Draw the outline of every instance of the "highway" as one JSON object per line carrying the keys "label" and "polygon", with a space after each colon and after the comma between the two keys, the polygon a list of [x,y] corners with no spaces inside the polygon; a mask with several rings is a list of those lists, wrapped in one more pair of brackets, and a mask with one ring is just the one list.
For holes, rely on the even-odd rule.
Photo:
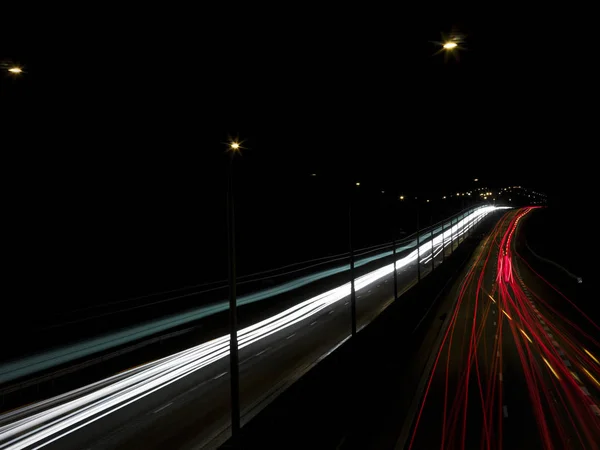
{"label": "highway", "polygon": [[595,449],[600,448],[600,374],[598,334],[599,328],[565,296],[533,270],[518,252],[522,219],[535,212],[535,208],[520,208],[506,213],[486,240],[481,244],[465,277],[456,282],[454,303],[438,348],[431,354],[431,369],[423,378],[421,396],[408,438],[398,442],[397,449]]}
{"label": "highway", "polygon": [[[0,416],[0,449],[45,448],[73,449],[94,448],[214,448],[229,437],[229,362],[228,355],[229,335],[224,335],[182,352],[138,366],[93,384],[48,400],[16,409]],[[323,292],[316,292],[289,308],[239,331],[242,424],[247,422],[274,397],[349,337],[350,329],[349,282]],[[449,257],[451,245],[495,207],[480,209],[434,237],[433,241],[422,242],[417,253],[415,249],[397,260],[399,294],[409,289],[416,281],[416,263],[420,257],[422,277],[431,269],[432,249],[436,266],[443,262],[443,250]],[[393,264],[386,260],[382,266],[358,277],[355,282],[357,297],[357,329],[364,327],[393,301]]]}

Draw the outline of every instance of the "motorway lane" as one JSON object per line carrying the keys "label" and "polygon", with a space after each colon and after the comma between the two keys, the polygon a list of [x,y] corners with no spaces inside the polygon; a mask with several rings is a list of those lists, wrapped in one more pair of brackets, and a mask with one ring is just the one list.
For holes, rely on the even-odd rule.
{"label": "motorway lane", "polygon": [[[223,440],[214,437],[226,438],[229,412],[228,357],[223,357],[200,370],[196,370],[155,392],[104,416],[97,414],[94,422],[80,429],[75,422],[69,429],[70,433],[50,444],[49,448],[130,448],[201,447],[210,441],[212,447]],[[244,414],[243,420],[247,421],[257,409],[257,404],[272,392],[283,388],[348,337],[350,329],[348,297],[344,296],[341,300],[327,306],[318,313],[264,338],[240,350],[242,403]],[[359,325],[365,324],[385,308],[393,299],[393,275],[389,273],[368,286],[357,291],[357,316]],[[416,266],[412,262],[399,270],[398,282],[400,288],[407,289],[414,281]],[[443,256],[439,253],[435,263],[440,264]],[[424,249],[422,257],[427,258],[428,251]],[[427,268],[423,267],[423,277],[427,272]]]}
{"label": "motorway lane", "polygon": [[[228,302],[218,298],[227,296],[225,292],[212,286],[193,287],[119,303],[119,305],[109,304],[104,308],[94,308],[80,316],[65,316],[62,323],[53,323],[51,327],[40,330],[38,338],[29,341],[37,343],[31,355],[15,347],[17,360],[0,362],[0,385],[49,371],[73,361],[89,358],[96,354],[163,333],[171,329],[182,328],[186,325],[196,324],[200,321],[214,323],[227,316]],[[349,266],[339,258],[333,262],[322,261],[315,266],[300,269],[287,267],[272,271],[254,282],[247,280],[241,281],[238,287],[238,305],[259,312],[272,307],[274,303],[282,306],[280,310],[286,309],[289,299],[293,302],[307,294],[322,292],[331,287],[341,284],[347,279]],[[356,251],[356,276],[375,267],[391,262],[390,244]],[[415,249],[415,236],[411,235],[397,242],[399,254],[404,255]],[[423,230],[420,234],[422,243],[430,234]],[[442,231],[442,225],[437,225],[434,230],[434,237]],[[277,285],[265,286],[264,282],[276,281]],[[72,336],[79,336],[78,342],[73,342]],[[446,230],[450,222],[445,222],[444,226]]]}
{"label": "motorway lane", "polygon": [[[514,449],[597,448],[600,441],[600,423],[592,407],[596,398],[579,380],[585,377],[584,372],[575,377],[571,375],[572,364],[561,362],[558,340],[539,331],[545,326],[548,330],[548,317],[540,321],[541,311],[521,288],[526,285],[519,276],[523,266],[513,263],[514,242],[510,239],[517,230],[520,217],[531,211],[520,210],[507,213],[481,251],[476,254],[471,272],[462,283],[462,295],[457,295],[457,305],[430,381],[429,388],[422,403],[422,415],[417,416],[417,426],[406,448],[418,449],[447,448],[509,448]],[[587,371],[597,373],[598,369],[589,357],[583,358]],[[567,340],[578,342],[570,336]],[[514,283],[513,275],[520,283]]]}
{"label": "motorway lane", "polygon": [[[474,357],[479,362],[479,356],[483,356],[483,361],[474,371],[479,371],[479,379],[489,379],[494,367],[493,361],[489,362],[487,354],[493,352],[496,345],[494,322],[493,318],[498,316],[491,307],[493,303],[488,299],[483,299],[476,295],[481,285],[491,293],[494,280],[493,264],[489,264],[496,236],[506,225],[506,218],[515,213],[509,212],[498,223],[491,234],[475,251],[468,272],[464,278],[457,281],[452,291],[456,297],[455,306],[449,313],[449,326],[434,364],[432,373],[426,386],[424,407],[417,412],[416,434],[409,438],[407,448],[420,449],[440,448],[461,439],[464,410],[470,410],[469,419],[474,418],[469,424],[469,437],[477,442],[480,438],[484,419],[482,413],[474,413],[478,406],[464,400],[470,398],[468,391],[479,393],[480,388],[478,383],[466,383],[468,367],[474,367],[467,362]],[[472,339],[480,335],[487,345],[478,345],[476,355],[471,354],[468,350],[473,350]],[[489,389],[487,384],[480,389],[485,392]]]}
{"label": "motorway lane", "polygon": [[[209,449],[228,439],[229,413],[229,359],[224,358],[164,389],[106,417],[92,427],[86,427],[79,432],[68,435],[48,448],[162,448],[200,448],[212,441]],[[284,330],[279,334],[272,335],[240,350],[240,385],[242,408],[244,412],[243,423],[251,418],[254,405],[266,396],[274,387],[284,388],[286,382],[290,382],[305,371],[322,356],[327,354],[350,335],[350,320],[349,297],[342,301],[330,306],[317,315]],[[389,275],[376,285],[357,292],[357,322],[364,325],[376,312],[384,309],[393,299],[393,276]],[[398,278],[399,286],[411,285],[416,267],[412,265],[401,269]],[[112,430],[107,436],[106,430]]]}

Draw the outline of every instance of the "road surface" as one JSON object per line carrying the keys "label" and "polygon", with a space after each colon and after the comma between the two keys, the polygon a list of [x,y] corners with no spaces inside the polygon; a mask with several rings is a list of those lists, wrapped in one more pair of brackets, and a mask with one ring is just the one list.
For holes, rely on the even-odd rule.
{"label": "road surface", "polygon": [[[523,208],[506,214],[477,252],[475,261],[465,278],[460,281],[460,288],[439,349],[431,356],[432,364],[409,438],[398,443],[398,448],[415,449],[559,449],[600,448],[600,411],[597,406],[600,399],[600,365],[598,361],[598,327],[592,323],[565,297],[533,271],[519,255],[515,246],[520,228],[520,221],[535,208]],[[571,308],[581,315],[576,323],[560,311]]]}
{"label": "road surface", "polygon": [[[94,384],[49,400],[24,407],[0,416],[0,448],[34,448],[40,445],[59,449],[108,448],[157,448],[213,448],[229,437],[229,366],[228,351],[229,339],[226,335],[174,355],[136,367]],[[350,332],[350,283],[319,293],[278,314],[239,331],[242,424],[246,422],[282,390],[347,339]],[[416,250],[397,260],[399,293],[406,291],[416,282],[416,261],[420,256],[422,277],[431,269],[432,248],[437,266],[443,262],[443,245],[448,256],[452,244],[494,207],[478,210],[477,221],[471,217],[434,238],[433,242],[422,242],[418,257]],[[393,264],[388,263],[356,279],[357,303],[357,329],[365,326],[393,300]]]}

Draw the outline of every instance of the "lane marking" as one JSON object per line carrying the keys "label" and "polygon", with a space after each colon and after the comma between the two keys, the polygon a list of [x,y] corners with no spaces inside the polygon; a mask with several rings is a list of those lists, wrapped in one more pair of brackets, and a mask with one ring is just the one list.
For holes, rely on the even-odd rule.
{"label": "lane marking", "polygon": [[505,404],[503,407],[503,414],[506,419],[508,416],[507,406]]}
{"label": "lane marking", "polygon": [[265,349],[255,355],[255,356],[259,356],[263,354],[269,350],[271,348],[269,347]]}
{"label": "lane marking", "polygon": [[214,380],[218,379],[222,377],[228,373],[226,372],[224,372],[212,378]]}
{"label": "lane marking", "polygon": [[580,386],[581,391],[587,396],[590,396],[590,393],[588,389],[584,386]]}
{"label": "lane marking", "polygon": [[333,310],[332,310],[327,313],[330,314],[331,314],[335,311]]}
{"label": "lane marking", "polygon": [[296,333],[293,333],[287,337],[286,336],[286,340],[287,340],[293,337],[293,335],[294,337]]}
{"label": "lane marking", "polygon": [[168,407],[174,403],[172,402],[171,402],[166,405],[153,411],[153,413],[156,413]]}
{"label": "lane marking", "polygon": [[499,381],[502,382],[503,380],[503,376],[501,371],[499,374]]}
{"label": "lane marking", "polygon": [[316,320],[312,322],[309,326],[312,326],[318,322]]}

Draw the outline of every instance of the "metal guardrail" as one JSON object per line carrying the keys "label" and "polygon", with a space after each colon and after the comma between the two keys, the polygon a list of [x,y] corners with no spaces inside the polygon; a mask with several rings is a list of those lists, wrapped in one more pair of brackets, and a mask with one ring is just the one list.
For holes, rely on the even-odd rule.
{"label": "metal guardrail", "polygon": [[0,389],[0,397],[10,393],[46,382],[91,366],[130,352],[154,343],[185,334],[199,327],[193,326],[185,329],[176,331],[152,338],[96,358],[90,359],[50,373],[14,384]]}

